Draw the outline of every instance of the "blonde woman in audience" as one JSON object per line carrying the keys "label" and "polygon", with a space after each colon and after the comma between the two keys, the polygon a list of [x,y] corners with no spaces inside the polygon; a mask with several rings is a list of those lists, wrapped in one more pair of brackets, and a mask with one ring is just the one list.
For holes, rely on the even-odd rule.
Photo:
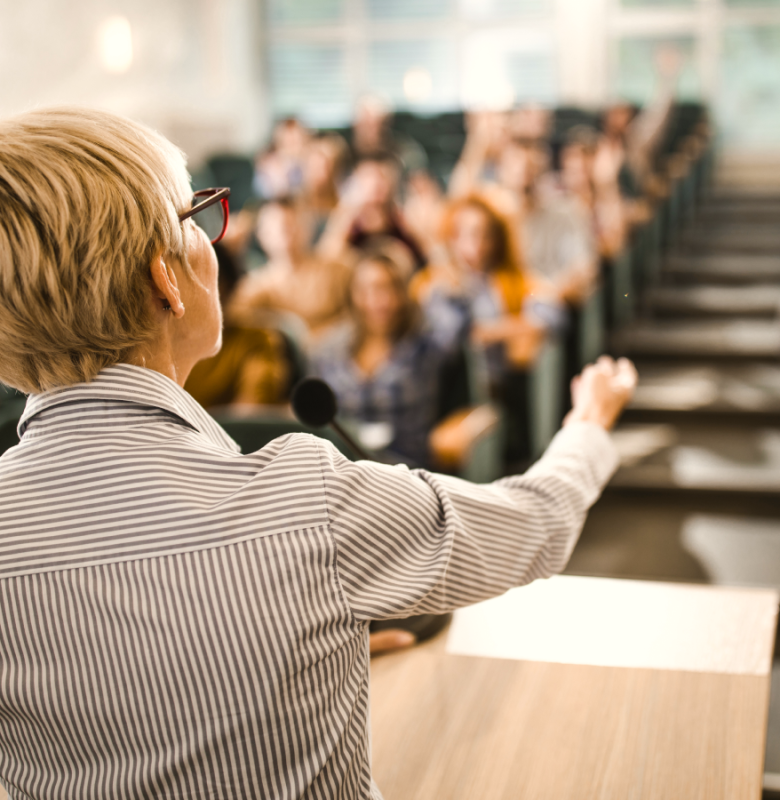
{"label": "blonde woman in audience", "polygon": [[315,339],[344,316],[349,269],[344,263],[334,260],[326,260],[310,252],[305,245],[307,236],[300,211],[295,201],[289,198],[278,198],[265,204],[260,210],[257,222],[257,236],[269,259],[266,266],[248,275],[239,285],[227,308],[227,317],[239,324],[247,325],[256,324],[265,312],[285,312],[295,314],[304,321],[311,336]]}

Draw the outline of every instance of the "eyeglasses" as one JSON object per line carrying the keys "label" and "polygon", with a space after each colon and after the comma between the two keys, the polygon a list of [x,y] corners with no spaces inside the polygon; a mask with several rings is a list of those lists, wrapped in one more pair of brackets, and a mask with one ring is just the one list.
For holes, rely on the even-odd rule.
{"label": "eyeglasses", "polygon": [[181,223],[190,217],[206,233],[213,245],[219,242],[223,237],[227,229],[229,217],[229,209],[228,200],[231,190],[227,188],[213,188],[196,191],[193,196],[192,208],[178,215]]}

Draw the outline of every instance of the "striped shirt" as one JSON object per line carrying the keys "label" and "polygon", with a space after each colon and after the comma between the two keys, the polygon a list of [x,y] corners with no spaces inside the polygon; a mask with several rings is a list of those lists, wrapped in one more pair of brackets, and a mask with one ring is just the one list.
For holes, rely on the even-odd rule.
{"label": "striped shirt", "polygon": [[596,426],[578,423],[560,433],[543,459],[526,474],[483,486],[408,468],[346,461],[329,443],[309,435],[288,435],[246,456],[194,400],[167,377],[139,367],[120,365],[105,370],[93,382],[30,397],[20,425],[21,442],[0,458],[0,778],[13,798],[380,798],[370,773],[368,621],[449,611],[562,569],[589,508],[615,467],[616,456],[608,435]]}

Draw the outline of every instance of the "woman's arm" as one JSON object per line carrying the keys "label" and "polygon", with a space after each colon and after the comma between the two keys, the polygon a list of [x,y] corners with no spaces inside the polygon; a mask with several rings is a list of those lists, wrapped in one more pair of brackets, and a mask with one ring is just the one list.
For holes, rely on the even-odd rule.
{"label": "woman's arm", "polygon": [[331,447],[321,444],[321,459],[331,532],[337,545],[337,575],[347,602],[356,618],[364,620],[401,617],[425,613],[441,613],[503,593],[508,589],[560,571],[564,567],[580,532],[587,512],[616,468],[617,454],[606,431],[630,396],[637,376],[629,362],[616,366],[610,359],[586,370],[577,388],[574,411],[541,460],[524,475],[507,478],[488,485],[476,485],[451,477],[377,464],[348,462]]}
{"label": "woman's arm", "polygon": [[452,173],[449,183],[449,193],[451,197],[458,197],[466,195],[477,187],[491,147],[491,142],[496,136],[497,118],[493,112],[475,112],[468,121],[467,136],[461,155]]}

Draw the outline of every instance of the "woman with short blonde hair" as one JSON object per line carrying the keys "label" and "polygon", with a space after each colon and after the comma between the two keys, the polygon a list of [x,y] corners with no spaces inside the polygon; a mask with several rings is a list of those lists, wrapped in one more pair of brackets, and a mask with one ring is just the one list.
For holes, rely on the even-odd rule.
{"label": "woman with short blonde hair", "polygon": [[0,320],[1,380],[25,392],[38,392],[93,379],[102,368],[124,361],[153,334],[154,326],[147,307],[148,265],[160,254],[177,258],[185,264],[185,235],[176,213],[190,203],[191,191],[182,153],[168,141],[141,125],[90,110],[68,108],[37,111],[0,123],[0,206],[6,221],[0,228]]}
{"label": "woman with short blonde hair", "polygon": [[20,443],[0,456],[0,780],[12,798],[344,798],[379,798],[370,769],[368,622],[446,612],[563,568],[590,506],[617,462],[606,431],[630,393],[631,368],[604,362],[582,378],[569,424],[530,478],[514,477],[485,488],[381,464],[347,462],[328,442],[302,433],[281,437],[256,453],[245,454],[182,387],[195,363],[219,351],[221,334],[217,263],[212,247],[227,229],[227,188],[190,193],[182,154],[149,129],[107,113],[74,109],[34,112],[0,123],[0,380],[31,393],[19,425]]}

